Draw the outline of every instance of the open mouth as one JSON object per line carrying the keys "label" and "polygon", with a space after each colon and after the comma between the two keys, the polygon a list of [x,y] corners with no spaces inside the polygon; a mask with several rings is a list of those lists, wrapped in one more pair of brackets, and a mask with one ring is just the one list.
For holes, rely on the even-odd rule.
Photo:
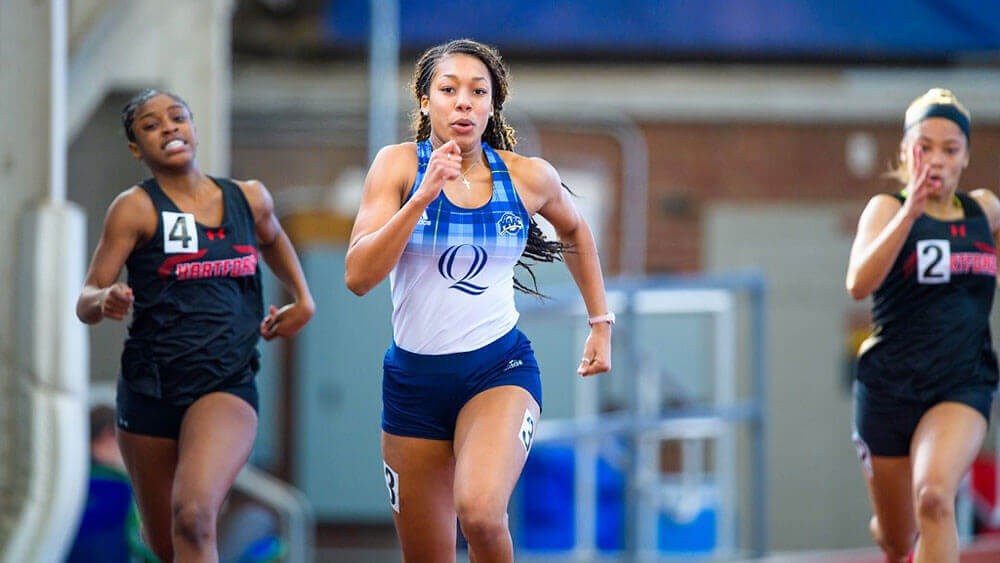
{"label": "open mouth", "polygon": [[452,121],[451,128],[461,133],[468,132],[472,130],[474,125],[472,121],[465,119],[461,119],[453,122]]}
{"label": "open mouth", "polygon": [[182,139],[175,138],[169,141],[162,146],[163,150],[171,154],[182,151],[187,146],[187,142]]}

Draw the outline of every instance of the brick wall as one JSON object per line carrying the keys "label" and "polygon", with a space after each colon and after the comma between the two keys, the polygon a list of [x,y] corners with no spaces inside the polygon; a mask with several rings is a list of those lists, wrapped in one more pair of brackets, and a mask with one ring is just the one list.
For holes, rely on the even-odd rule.
{"label": "brick wall", "polygon": [[[875,193],[897,189],[897,185],[880,177],[898,150],[899,124],[697,123],[641,123],[649,148],[649,180],[647,266],[649,272],[692,272],[700,269],[703,209],[714,202],[765,202],[769,200],[808,203],[856,203],[856,210],[844,217],[844,229],[852,234],[859,214],[868,198]],[[329,185],[345,167],[363,163],[364,147],[341,143],[286,146],[263,145],[234,131],[232,165],[234,176],[261,178],[274,192],[295,185]],[[555,166],[577,166],[597,158],[604,162],[615,179],[611,187],[615,204],[607,248],[621,248],[621,158],[619,146],[611,137],[595,133],[566,132],[537,123],[544,154]],[[962,190],[983,187],[996,190],[1000,185],[1000,125],[974,126],[971,163],[961,182]],[[877,146],[875,171],[867,177],[857,177],[849,171],[845,155],[848,136],[860,132],[870,134]],[[602,258],[610,273],[619,271],[620,257],[614,252]],[[627,209],[624,220],[632,219]]]}
{"label": "brick wall", "polygon": [[[721,124],[649,123],[642,125],[650,150],[647,268],[651,272],[691,272],[700,269],[702,218],[704,207],[714,202],[765,202],[771,200],[807,203],[856,203],[856,211],[845,217],[844,228],[852,233],[865,202],[876,193],[898,189],[898,184],[880,177],[897,152],[901,134],[897,124]],[[563,134],[548,132],[540,126],[545,154],[556,166],[578,159],[601,158],[620,179],[621,159],[617,145],[609,138],[598,135]],[[1000,185],[1000,126],[974,127],[971,163],[960,184],[963,191],[983,187],[996,190]],[[860,132],[870,134],[878,147],[874,172],[866,177],[857,177],[849,171],[845,155],[848,136]],[[619,248],[621,209],[616,208],[613,215],[619,219],[609,234],[615,238],[609,248]],[[611,272],[618,270],[618,256],[610,256],[605,260]],[[611,187],[620,206],[620,180]]]}

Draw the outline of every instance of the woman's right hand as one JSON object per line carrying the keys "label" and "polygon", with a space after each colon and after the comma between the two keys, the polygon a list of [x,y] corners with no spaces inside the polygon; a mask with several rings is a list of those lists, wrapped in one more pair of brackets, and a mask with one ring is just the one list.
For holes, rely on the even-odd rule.
{"label": "woman's right hand", "polygon": [[134,301],[134,295],[132,290],[128,285],[123,282],[117,282],[104,289],[102,294],[100,304],[102,317],[121,321],[129,312]]}
{"label": "woman's right hand", "polygon": [[426,171],[420,185],[413,196],[419,201],[428,204],[436,198],[443,188],[446,182],[457,180],[461,175],[462,158],[460,149],[454,140],[450,140],[437,149],[433,151],[429,160]]}
{"label": "woman's right hand", "polygon": [[923,148],[915,142],[912,148],[909,170],[910,180],[905,188],[907,195],[902,207],[905,214],[909,217],[914,219],[923,214],[928,196],[935,190],[935,186],[930,185],[927,181],[930,165],[924,158]]}

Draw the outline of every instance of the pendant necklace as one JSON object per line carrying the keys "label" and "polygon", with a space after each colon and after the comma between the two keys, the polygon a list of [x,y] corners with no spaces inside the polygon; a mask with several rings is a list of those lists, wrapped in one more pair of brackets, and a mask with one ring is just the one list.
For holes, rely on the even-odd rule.
{"label": "pendant necklace", "polygon": [[471,185],[469,180],[467,179],[466,174],[474,168],[480,163],[481,159],[478,159],[464,171],[460,172],[461,176],[461,182],[465,185],[466,189],[471,189]]}

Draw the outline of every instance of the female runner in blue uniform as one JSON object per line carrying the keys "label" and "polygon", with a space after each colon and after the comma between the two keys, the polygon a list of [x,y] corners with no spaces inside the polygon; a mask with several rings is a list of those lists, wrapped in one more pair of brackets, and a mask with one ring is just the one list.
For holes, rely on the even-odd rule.
{"label": "female runner in blue uniform", "polygon": [[[257,339],[292,336],[313,316],[314,304],[293,247],[273,213],[272,197],[260,182],[209,177],[200,171],[195,161],[196,135],[188,105],[175,95],[148,89],[132,99],[123,110],[122,118],[130,152],[148,166],[153,177],[120,194],[111,205],[77,307],[77,316],[90,325],[107,318],[123,320],[131,308],[134,314],[124,348],[117,397],[118,439],[139,506],[144,538],[162,561],[217,562],[216,521],[220,505],[251,451],[257,427],[257,392],[254,380],[259,365]],[[257,251],[295,300],[264,315]],[[116,282],[124,265],[128,271],[128,283]]]}
{"label": "female runner in blue uniform", "polygon": [[[389,276],[392,288],[394,341],[384,359],[382,444],[385,478],[405,561],[455,561],[456,514],[474,562],[512,561],[513,551],[507,517],[508,500],[528,454],[541,407],[539,371],[528,340],[517,330],[513,294],[515,287],[534,292],[513,278],[513,268],[523,257],[549,261],[562,255],[584,298],[592,326],[577,373],[588,375],[609,371],[612,315],[607,310],[601,270],[592,233],[566,193],[554,168],[543,160],[513,154],[514,134],[500,114],[508,91],[507,72],[497,51],[471,40],[458,40],[429,49],[416,64],[413,87],[418,106],[416,142],[383,147],[370,168],[346,259],[346,285],[361,296]],[[546,241],[531,218],[537,212],[554,226],[560,242]]]}
{"label": "female runner in blue uniform", "polygon": [[970,115],[948,90],[934,88],[913,102],[906,111],[898,175],[905,187],[901,193],[873,197],[862,214],[851,253],[846,283],[849,294],[859,300],[873,294],[873,333],[859,351],[855,389],[855,438],[874,510],[869,529],[891,563],[905,561],[916,541],[916,562],[957,562],[959,553],[954,510],[955,492],[984,441],[998,372],[988,321],[996,285],[996,238],[1000,232],[1000,200],[990,191],[957,192],[959,178],[969,162]]}

